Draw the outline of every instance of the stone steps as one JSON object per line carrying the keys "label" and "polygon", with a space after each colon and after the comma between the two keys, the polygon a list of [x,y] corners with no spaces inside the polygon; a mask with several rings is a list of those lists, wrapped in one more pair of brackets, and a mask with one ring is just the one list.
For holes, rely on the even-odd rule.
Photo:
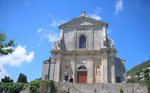
{"label": "stone steps", "polygon": [[[69,93],[120,93],[120,89],[122,88],[124,92],[122,93],[147,93],[147,87],[145,83],[120,83],[110,84],[112,83],[108,84],[110,83],[106,84],[97,84],[99,83],[95,84],[78,84],[62,83],[55,83],[56,88],[57,86],[58,92],[59,93],[63,93],[62,90],[68,90],[68,88],[70,92]],[[96,89],[96,92],[95,91]]]}

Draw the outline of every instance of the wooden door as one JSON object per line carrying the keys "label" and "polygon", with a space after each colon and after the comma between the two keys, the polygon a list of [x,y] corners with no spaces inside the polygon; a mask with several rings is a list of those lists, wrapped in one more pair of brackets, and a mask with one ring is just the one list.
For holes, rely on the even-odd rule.
{"label": "wooden door", "polygon": [[78,71],[77,74],[77,83],[87,83],[87,71]]}

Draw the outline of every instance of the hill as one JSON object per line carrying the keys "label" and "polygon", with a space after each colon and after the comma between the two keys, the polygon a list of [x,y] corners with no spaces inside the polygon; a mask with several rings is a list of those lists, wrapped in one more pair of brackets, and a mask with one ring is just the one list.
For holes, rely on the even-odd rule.
{"label": "hill", "polygon": [[135,74],[142,71],[142,69],[149,67],[150,67],[150,60],[149,60],[147,61],[146,61],[134,67],[127,72],[127,75],[137,75]]}

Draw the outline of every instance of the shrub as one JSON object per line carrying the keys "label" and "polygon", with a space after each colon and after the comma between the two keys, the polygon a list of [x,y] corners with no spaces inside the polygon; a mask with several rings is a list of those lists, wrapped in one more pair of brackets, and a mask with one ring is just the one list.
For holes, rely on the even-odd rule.
{"label": "shrub", "polygon": [[67,93],[69,93],[68,89],[66,92]]}
{"label": "shrub", "polygon": [[133,82],[137,82],[133,79],[128,79],[127,82],[128,83]]}
{"label": "shrub", "polygon": [[143,77],[138,77],[137,79],[139,82],[142,78]]}
{"label": "shrub", "polygon": [[144,74],[144,77],[147,81],[149,78],[149,73],[145,73],[147,74]]}
{"label": "shrub", "polygon": [[147,87],[148,89],[148,93],[150,93],[150,80],[146,80]]}
{"label": "shrub", "polygon": [[18,93],[22,90],[24,90],[27,86],[27,84],[21,83],[0,83],[0,93],[2,93],[3,90],[5,93]]}
{"label": "shrub", "polygon": [[35,81],[31,81],[30,84],[29,89],[30,93],[40,93],[40,87],[41,81],[39,80],[33,80]]}
{"label": "shrub", "polygon": [[120,89],[120,93],[123,93],[123,89],[121,87]]}
{"label": "shrub", "polygon": [[136,75],[140,75],[140,72],[136,72]]}
{"label": "shrub", "polygon": [[144,73],[148,73],[149,71],[149,69],[145,69],[144,72]]}
{"label": "shrub", "polygon": [[97,92],[96,88],[94,91],[95,92]]}
{"label": "shrub", "polygon": [[50,80],[42,80],[40,86],[40,93],[49,93],[47,92],[51,91],[50,87],[51,88],[50,86],[51,84]]}

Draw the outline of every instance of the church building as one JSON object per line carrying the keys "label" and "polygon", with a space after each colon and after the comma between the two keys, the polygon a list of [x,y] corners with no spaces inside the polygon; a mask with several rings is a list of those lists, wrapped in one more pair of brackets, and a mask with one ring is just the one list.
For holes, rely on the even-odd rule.
{"label": "church building", "polygon": [[78,17],[66,23],[59,26],[60,32],[59,40],[55,41],[53,45],[53,49],[51,52],[51,58],[43,62],[43,65],[42,80],[52,80],[56,82],[67,82],[65,78],[68,77],[68,83],[70,76],[73,80],[73,83],[121,83],[126,81],[126,79],[125,60],[123,60],[117,57],[117,52],[115,48],[114,47],[114,41],[110,39],[107,35],[107,32],[108,24],[91,18],[86,15],[85,12],[81,12],[83,13]]}

